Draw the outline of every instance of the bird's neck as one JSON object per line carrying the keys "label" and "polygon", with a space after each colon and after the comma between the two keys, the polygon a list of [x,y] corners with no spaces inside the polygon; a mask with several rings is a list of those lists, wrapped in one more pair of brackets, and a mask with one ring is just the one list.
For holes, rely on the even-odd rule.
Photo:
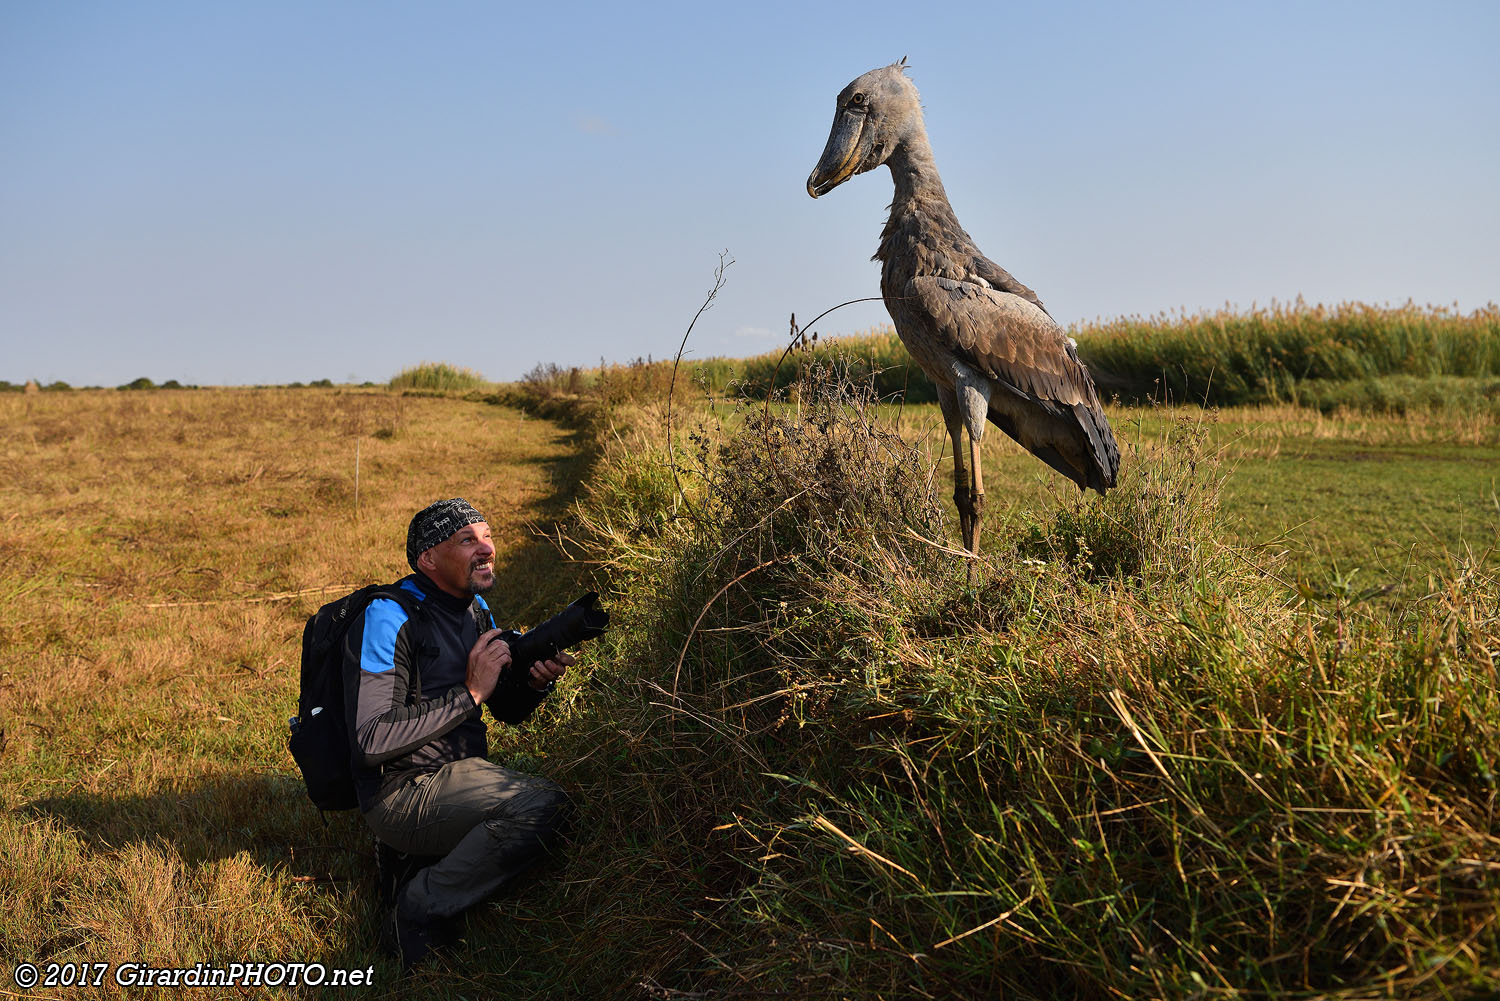
{"label": "bird's neck", "polygon": [[882,286],[887,295],[905,286],[906,281],[919,274],[944,274],[956,258],[977,250],[968,245],[968,237],[959,224],[945,191],[924,134],[899,143],[888,160],[895,187],[890,213],[875,258],[883,263]]}
{"label": "bird's neck", "polygon": [[941,205],[952,212],[929,145],[924,134],[919,134],[909,139],[905,139],[898,144],[887,162],[895,184],[895,199],[892,206],[893,211],[904,206],[927,202]]}

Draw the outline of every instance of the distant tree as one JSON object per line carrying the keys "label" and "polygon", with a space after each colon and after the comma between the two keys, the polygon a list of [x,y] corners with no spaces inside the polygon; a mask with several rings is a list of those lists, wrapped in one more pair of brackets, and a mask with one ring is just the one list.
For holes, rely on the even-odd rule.
{"label": "distant tree", "polygon": [[118,389],[123,390],[147,390],[157,388],[152,380],[146,377],[142,376],[126,384],[119,386]]}

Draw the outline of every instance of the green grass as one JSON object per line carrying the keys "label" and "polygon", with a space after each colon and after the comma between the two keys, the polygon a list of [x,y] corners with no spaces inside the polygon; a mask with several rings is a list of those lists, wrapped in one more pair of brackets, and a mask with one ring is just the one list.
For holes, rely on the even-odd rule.
{"label": "green grass", "polygon": [[[1247,311],[1123,318],[1075,325],[1070,330],[1105,399],[1117,397],[1129,402],[1235,406],[1291,403],[1330,415],[1342,411],[1405,415],[1431,412],[1500,415],[1500,308],[1493,305],[1466,315],[1445,307],[1379,307],[1356,303],[1309,306],[1300,302]],[[936,401],[935,387],[913,362],[890,326],[853,334],[803,338],[790,350],[780,349],[744,359],[715,358],[681,363],[677,373],[679,393],[700,388],[715,396],[784,392],[797,383],[804,368],[812,362],[843,367],[857,381],[870,383],[879,398],[924,403]],[[609,396],[612,401],[663,396],[672,376],[672,361],[640,360],[588,370],[540,366],[524,379],[532,393]]]}
{"label": "green grass", "polygon": [[451,391],[462,392],[483,389],[489,385],[484,376],[475,371],[445,363],[424,362],[407,368],[390,379],[389,388],[396,389],[447,392]]}
{"label": "green grass", "polygon": [[1374,447],[1355,441],[1323,442],[1291,441],[1278,454],[1240,457],[1226,492],[1225,506],[1240,539],[1289,548],[1296,556],[1296,567],[1312,578],[1362,571],[1362,580],[1389,583],[1427,576],[1423,568],[1444,562],[1446,557],[1492,559],[1499,534],[1500,446],[1415,445]]}
{"label": "green grass", "polygon": [[1308,380],[1293,385],[1288,395],[1293,403],[1329,414],[1341,411],[1392,414],[1403,416],[1445,411],[1457,414],[1500,415],[1500,377],[1490,376],[1418,375],[1401,374],[1367,377],[1355,380]]}
{"label": "green grass", "polygon": [[[1422,586],[1428,568],[1473,549],[1475,557],[1492,559],[1500,531],[1500,423],[1490,413],[1447,410],[1408,414],[1343,412],[1330,416],[1286,404],[1279,407],[1228,408],[1204,417],[1211,454],[1225,471],[1220,509],[1225,537],[1236,544],[1287,553],[1286,576],[1319,586],[1355,570],[1372,585]],[[987,487],[986,528],[1004,535],[1021,532],[1044,511],[1074,507],[1078,492],[992,426],[983,447]],[[888,418],[933,459],[949,521],[957,523],[951,500],[951,451],[936,405],[922,404],[888,408]],[[1201,413],[1195,408],[1143,408],[1113,409],[1111,421],[1127,462],[1185,414]]]}
{"label": "green grass", "polygon": [[[1080,352],[1095,370],[1104,390],[1132,400],[1150,399],[1229,405],[1302,401],[1329,408],[1340,405],[1369,409],[1392,409],[1392,396],[1414,395],[1413,407],[1445,403],[1441,394],[1424,399],[1411,380],[1390,380],[1386,377],[1463,377],[1484,380],[1473,390],[1493,400],[1496,375],[1500,375],[1500,308],[1493,305],[1466,315],[1441,306],[1385,308],[1356,303],[1312,307],[1299,302],[1248,311],[1120,319],[1076,328]],[[1364,391],[1331,390],[1328,383],[1355,384]]]}

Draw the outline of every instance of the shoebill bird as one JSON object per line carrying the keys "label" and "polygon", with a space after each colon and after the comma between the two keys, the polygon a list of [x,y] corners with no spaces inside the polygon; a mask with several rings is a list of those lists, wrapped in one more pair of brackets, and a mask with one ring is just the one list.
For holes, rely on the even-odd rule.
{"label": "shoebill bird", "polygon": [[[939,176],[927,137],[917,89],[905,75],[905,61],[860,75],[838,95],[834,120],[826,147],[806,186],[815,199],[857,174],[888,164],[896,191],[875,258],[882,262],[881,293],[901,341],[937,387],[938,400],[954,450],[955,500],[965,547],[977,554],[985,493],[980,448],[987,420],[1080,487],[1103,492],[1116,484],[1119,452],[1089,373],[1076,354],[1074,343],[1051,317],[1036,294],[983,254],[958,223]],[[968,431],[967,468],[962,438]]]}

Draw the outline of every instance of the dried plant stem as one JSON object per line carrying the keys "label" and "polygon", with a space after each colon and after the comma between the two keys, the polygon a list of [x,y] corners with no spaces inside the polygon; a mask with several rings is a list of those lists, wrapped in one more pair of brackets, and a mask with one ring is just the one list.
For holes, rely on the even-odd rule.
{"label": "dried plant stem", "polygon": [[320,594],[332,591],[349,591],[358,585],[338,583],[311,588],[262,596],[203,600],[158,602],[146,603],[143,607],[153,609],[175,607],[194,607],[243,604],[251,604],[284,601],[315,594]]}
{"label": "dried plant stem", "polygon": [[714,272],[715,280],[714,285],[690,322],[674,359],[671,380],[669,384],[666,411],[666,445],[670,466],[678,494],[690,516],[696,518],[696,512],[681,485],[672,438],[672,426],[673,404],[677,374],[686,344],[697,321],[712,304],[726,283],[725,276],[727,269],[735,263],[727,249],[719,254],[719,263]]}

